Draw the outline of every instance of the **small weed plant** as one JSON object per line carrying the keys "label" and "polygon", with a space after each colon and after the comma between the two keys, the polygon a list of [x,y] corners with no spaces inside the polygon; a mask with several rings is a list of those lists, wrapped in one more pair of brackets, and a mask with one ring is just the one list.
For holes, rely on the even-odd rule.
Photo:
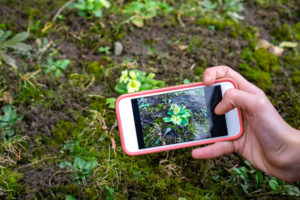
{"label": "small weed plant", "polygon": [[263,185],[268,185],[274,192],[283,193],[290,196],[300,196],[300,192],[298,187],[285,183],[285,182],[274,177],[270,177],[265,175],[261,172],[253,168],[251,164],[246,160],[245,162],[244,162],[246,166],[243,166],[238,168],[234,168],[232,171],[234,179],[234,181],[238,183],[242,188],[245,193],[248,194],[250,190],[254,190],[251,187],[251,183],[254,178],[254,181],[258,187],[263,187]]}
{"label": "small weed plant", "polygon": [[107,0],[76,0],[75,2],[70,4],[69,8],[74,8],[78,10],[78,14],[79,16],[83,16],[88,18],[92,18],[92,16],[98,17],[98,18],[103,16],[103,12],[102,9],[104,8],[108,9],[111,5],[109,1]]}
{"label": "small weed plant", "polygon": [[105,53],[107,56],[111,54],[110,49],[110,47],[101,47],[97,50],[101,53]]}
{"label": "small weed plant", "polygon": [[61,168],[65,168],[74,172],[74,182],[78,184],[81,183],[86,184],[86,180],[88,176],[92,173],[92,171],[98,164],[97,160],[95,159],[89,161],[85,161],[83,158],[76,156],[74,160],[73,164],[67,161],[61,162],[59,166]]}
{"label": "small weed plant", "polygon": [[232,19],[232,20],[236,21],[244,19],[245,18],[239,14],[244,10],[243,1],[239,0],[205,0],[201,2],[202,8],[205,13],[208,13],[214,16],[214,17],[221,18],[223,17]]}
{"label": "small weed plant", "polygon": [[7,64],[13,67],[17,67],[15,59],[7,54],[7,51],[10,49],[22,53],[27,52],[31,50],[31,46],[24,43],[23,42],[29,37],[29,33],[27,32],[23,32],[19,33],[12,37],[11,38],[12,32],[10,31],[3,31],[1,28],[0,31],[0,61],[2,60]]}
{"label": "small weed plant", "polygon": [[7,105],[1,108],[4,114],[1,116],[0,117],[0,128],[1,138],[5,140],[7,137],[11,137],[15,134],[14,127],[15,125],[23,119],[23,116],[19,117],[18,117],[16,109],[13,109],[11,105]]}
{"label": "small weed plant", "polygon": [[135,26],[139,27],[143,27],[144,25],[144,21],[150,19],[154,18],[160,14],[166,15],[170,13],[173,9],[170,5],[164,2],[162,2],[158,0],[144,0],[140,1],[135,1],[124,7],[124,13],[129,16],[130,16],[128,20],[128,21],[133,23]]}
{"label": "small weed plant", "polygon": [[140,91],[144,90],[153,89],[161,87],[162,87],[166,84],[162,81],[154,79],[155,75],[154,73],[149,73],[147,76],[147,73],[139,70],[125,70],[121,72],[121,76],[118,81],[115,87],[116,92],[120,94],[131,93]]}
{"label": "small weed plant", "polygon": [[176,125],[187,126],[188,124],[188,119],[191,115],[191,111],[184,106],[180,106],[176,104],[172,104],[168,112],[169,117],[165,117],[163,118],[164,122],[171,122]]}
{"label": "small weed plant", "polygon": [[47,73],[54,73],[55,76],[60,77],[62,75],[63,71],[65,71],[70,63],[70,60],[67,59],[59,60],[54,61],[53,58],[49,57],[48,56],[47,63],[45,66],[45,68],[44,72]]}

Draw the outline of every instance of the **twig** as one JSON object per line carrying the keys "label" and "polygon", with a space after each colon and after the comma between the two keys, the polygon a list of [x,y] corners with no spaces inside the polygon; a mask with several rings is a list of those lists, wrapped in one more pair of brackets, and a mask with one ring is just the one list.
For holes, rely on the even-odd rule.
{"label": "twig", "polygon": [[40,160],[39,160],[35,162],[20,166],[21,167],[16,168],[16,170],[20,170],[21,169],[26,168],[39,163],[44,161],[56,158],[57,157],[49,157],[51,158],[47,158]]}
{"label": "twig", "polygon": [[74,2],[74,0],[70,0],[64,4],[56,13],[52,20],[52,24],[53,23],[55,22],[57,18],[60,14],[70,3]]}
{"label": "twig", "polygon": [[117,120],[115,120],[115,121],[109,132],[109,133],[113,133],[112,132],[117,126]]}
{"label": "twig", "polygon": [[49,185],[51,185],[51,182],[54,176],[59,173],[63,173],[68,172],[68,173],[73,171],[69,170],[67,171],[59,171],[55,172],[49,180]]}

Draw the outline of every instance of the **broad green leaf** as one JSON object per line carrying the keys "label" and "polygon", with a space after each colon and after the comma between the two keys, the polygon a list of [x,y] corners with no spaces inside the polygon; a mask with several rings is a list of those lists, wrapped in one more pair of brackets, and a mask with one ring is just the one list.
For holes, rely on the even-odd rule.
{"label": "broad green leaf", "polygon": [[62,162],[59,164],[60,169],[61,168],[67,168],[65,167],[70,168],[72,167],[72,164],[70,162],[66,161]]}
{"label": "broad green leaf", "polygon": [[186,126],[188,124],[188,120],[186,118],[182,118],[182,123],[181,121],[182,126]]}
{"label": "broad green leaf", "polygon": [[280,188],[279,187],[278,183],[276,179],[271,179],[271,181],[270,179],[268,183],[270,187],[270,188],[275,191],[276,191]]}
{"label": "broad green leaf", "polygon": [[115,108],[116,98],[106,98],[106,104],[108,104],[108,107],[114,109]]}
{"label": "broad green leaf", "polygon": [[60,77],[62,75],[62,71],[58,69],[55,71],[55,76]]}
{"label": "broad green leaf", "polygon": [[163,120],[165,122],[171,122],[171,117],[164,117]]}
{"label": "broad green leaf", "polygon": [[100,0],[100,1],[103,5],[105,8],[109,8],[111,5],[109,1],[107,0]]}
{"label": "broad green leaf", "polygon": [[18,43],[15,43],[8,45],[5,46],[11,48],[12,48],[12,49],[20,51],[27,52],[31,50],[31,46],[24,43],[20,43],[22,42]]}
{"label": "broad green leaf", "polygon": [[244,163],[251,168],[252,168],[252,166],[249,161],[245,160]]}
{"label": "broad green leaf", "polygon": [[98,163],[96,160],[92,160],[88,161],[85,165],[84,169],[88,171],[92,170],[93,168],[97,167]]}
{"label": "broad green leaf", "polygon": [[14,130],[10,128],[6,129],[4,131],[6,135],[10,137],[14,135]]}
{"label": "broad green leaf", "polygon": [[30,34],[27,32],[22,32],[17,34],[5,43],[7,45],[9,45],[17,43],[24,41],[28,38]]}
{"label": "broad green leaf", "polygon": [[102,11],[100,10],[97,10],[93,11],[93,14],[97,17],[99,18],[102,17]]}
{"label": "broad green leaf", "polygon": [[283,187],[290,196],[300,196],[300,192],[298,187],[297,186],[289,185],[284,185]]}
{"label": "broad green leaf", "polygon": [[255,178],[256,176],[256,181],[257,185],[261,185],[263,181],[263,175],[260,171],[256,171]]}
{"label": "broad green leaf", "polygon": [[187,79],[184,79],[183,83],[186,84],[187,84],[191,83],[189,79],[185,78]]}
{"label": "broad green leaf", "polygon": [[75,157],[74,161],[76,165],[77,169],[84,169],[84,167],[86,163],[87,162],[80,157]]}
{"label": "broad green leaf", "polygon": [[2,57],[4,62],[9,65],[15,68],[17,67],[16,62],[16,60],[8,55],[3,53],[2,52]]}
{"label": "broad green leaf", "polygon": [[66,59],[65,59],[61,61],[60,68],[64,70],[65,70],[70,63],[70,60]]}
{"label": "broad green leaf", "polygon": [[65,200],[76,200],[75,197],[74,197],[71,195],[66,195]]}
{"label": "broad green leaf", "polygon": [[245,180],[248,180],[248,176],[246,167],[241,167],[239,168],[241,173],[241,175],[240,173],[241,177]]}

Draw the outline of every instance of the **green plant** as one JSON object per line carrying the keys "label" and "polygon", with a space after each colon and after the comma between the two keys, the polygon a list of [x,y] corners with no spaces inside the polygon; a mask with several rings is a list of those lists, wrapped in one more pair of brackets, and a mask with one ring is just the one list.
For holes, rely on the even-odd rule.
{"label": "green plant", "polygon": [[241,13],[242,12],[244,8],[242,0],[205,0],[201,2],[201,4],[202,8],[205,13],[209,13],[219,18],[222,18],[223,15],[225,18],[229,18],[236,21],[243,19],[245,18],[238,13]]}
{"label": "green plant", "polygon": [[46,63],[44,72],[47,73],[54,73],[57,77],[61,76],[63,71],[65,71],[67,67],[70,63],[70,60],[67,59],[54,61],[53,58],[49,57],[47,59],[47,65]]}
{"label": "green plant", "polygon": [[191,111],[190,110],[185,108],[185,106],[180,106],[176,104],[172,104],[168,112],[169,117],[165,117],[163,118],[164,122],[171,122],[176,125],[188,126],[188,119],[191,115]]}
{"label": "green plant", "polygon": [[92,173],[92,171],[98,164],[97,160],[94,159],[89,161],[85,161],[83,158],[76,156],[74,160],[73,164],[67,161],[64,161],[59,164],[59,167],[62,168],[66,168],[74,172],[75,173],[74,178],[74,182],[77,183],[81,183],[86,184],[86,180],[88,176]]}
{"label": "green plant", "polygon": [[75,197],[74,197],[71,195],[66,195],[65,199],[68,200],[76,200]]}
{"label": "green plant", "polygon": [[93,15],[97,17],[102,17],[103,14],[102,9],[105,8],[110,8],[110,2],[107,0],[76,0],[76,2],[70,4],[69,8],[74,8],[78,10],[78,14],[79,16],[83,16],[88,18],[92,18]]}
{"label": "green plant", "polygon": [[109,108],[114,109],[115,107],[116,98],[107,98],[106,100],[106,104],[107,104]]}
{"label": "green plant", "polygon": [[80,152],[80,145],[78,140],[72,141],[74,140],[68,140],[66,141],[65,142],[65,143],[63,147],[60,151],[60,153],[65,153],[70,152],[71,154],[75,154]]}
{"label": "green plant", "polygon": [[110,187],[108,185],[105,187],[108,193],[107,200],[113,200],[114,198],[114,189]]}
{"label": "green plant", "polygon": [[128,21],[132,22],[135,26],[139,27],[143,27],[144,25],[144,21],[155,17],[161,13],[166,15],[170,13],[173,9],[171,6],[164,2],[162,2],[158,0],[141,0],[139,1],[135,1],[125,6],[124,11],[124,13],[131,17],[126,21]]}
{"label": "green plant", "polygon": [[292,196],[300,196],[300,192],[298,187],[291,185],[285,183],[285,182],[274,177],[270,177],[266,175],[252,167],[252,166],[246,159],[244,162],[246,166],[244,166],[237,168],[233,168],[232,171],[234,177],[234,181],[237,181],[239,185],[241,185],[242,188],[245,193],[248,194],[250,189],[251,190],[255,190],[255,189],[251,184],[253,178],[256,182],[256,186],[262,188],[263,184],[267,184],[273,191],[278,191],[279,193],[283,193]]}
{"label": "green plant", "polygon": [[160,87],[162,87],[166,84],[162,81],[154,79],[155,75],[154,73],[149,73],[147,76],[146,72],[145,72],[138,70],[125,70],[121,72],[121,76],[118,81],[115,87],[116,92],[120,94],[122,94],[136,92],[144,90],[153,89]]}
{"label": "green plant", "polygon": [[105,53],[106,55],[110,55],[111,51],[110,53],[110,47],[101,47],[97,50],[101,53]]}
{"label": "green plant", "polygon": [[13,109],[11,105],[5,105],[7,106],[3,106],[2,108],[4,115],[0,116],[0,125],[1,137],[4,139],[6,139],[6,137],[12,137],[15,133],[14,129],[13,128],[16,124],[22,120],[24,115],[20,117],[18,117],[16,109]]}
{"label": "green plant", "polygon": [[7,50],[10,49],[21,52],[27,52],[31,50],[31,46],[24,43],[22,42],[24,41],[29,37],[29,33],[27,32],[23,32],[19,33],[12,37],[11,38],[12,32],[10,31],[5,31],[1,29],[0,30],[0,61],[2,60],[7,64],[13,67],[17,67],[16,62],[17,61],[6,53]]}

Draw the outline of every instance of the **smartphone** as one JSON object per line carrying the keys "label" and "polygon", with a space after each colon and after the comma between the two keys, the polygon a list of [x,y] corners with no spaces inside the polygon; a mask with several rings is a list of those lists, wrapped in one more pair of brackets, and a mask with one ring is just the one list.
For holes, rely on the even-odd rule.
{"label": "smartphone", "polygon": [[126,154],[131,155],[136,155],[152,153],[171,150],[205,144],[228,140],[234,140],[241,136],[243,132],[242,122],[240,110],[236,108],[223,115],[215,115],[214,110],[215,106],[221,101],[226,90],[233,88],[237,88],[236,83],[230,79],[220,79],[210,86],[206,86],[202,83],[194,83],[145,91],[129,94],[121,95],[116,102],[116,110],[122,147]]}

